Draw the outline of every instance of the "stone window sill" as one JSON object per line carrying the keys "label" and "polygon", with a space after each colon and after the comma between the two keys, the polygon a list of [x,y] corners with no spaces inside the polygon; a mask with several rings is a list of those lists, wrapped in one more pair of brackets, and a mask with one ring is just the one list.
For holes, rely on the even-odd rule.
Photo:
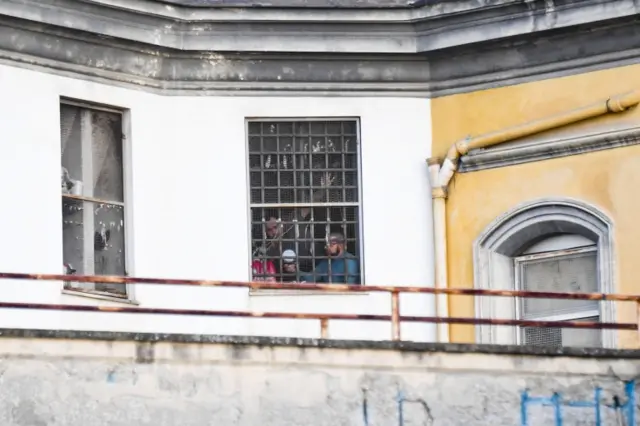
{"label": "stone window sill", "polygon": [[134,299],[124,298],[113,296],[106,295],[102,293],[87,291],[68,289],[63,289],[62,294],[73,296],[82,297],[93,299],[101,300],[118,303],[129,305],[139,305],[140,303]]}

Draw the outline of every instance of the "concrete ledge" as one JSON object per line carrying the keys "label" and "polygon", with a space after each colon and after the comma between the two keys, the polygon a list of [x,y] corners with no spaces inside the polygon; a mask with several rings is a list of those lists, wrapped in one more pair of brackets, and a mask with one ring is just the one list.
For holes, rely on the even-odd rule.
{"label": "concrete ledge", "polygon": [[[519,424],[522,396],[525,389],[531,396],[548,397],[557,394],[567,401],[593,401],[595,386],[603,403],[602,424],[616,424],[615,411],[603,405],[617,398],[635,409],[636,401],[634,380],[640,377],[639,351],[595,351],[575,350],[551,351],[495,346],[421,344],[405,342],[369,342],[227,336],[200,336],[29,330],[1,330],[0,373],[4,390],[0,398],[0,425],[129,426],[133,425],[182,426],[222,425],[227,426],[276,426],[379,425],[406,424],[463,426],[478,425],[502,426]],[[593,424],[593,408],[564,407],[564,424]],[[553,425],[555,412],[551,407],[528,407],[528,415],[534,425]]]}
{"label": "concrete ledge", "polygon": [[495,355],[518,355],[615,359],[640,359],[640,350],[630,349],[574,348],[554,348],[511,345],[494,345],[425,343],[401,341],[371,341],[291,338],[279,337],[203,335],[147,333],[102,332],[66,330],[11,329],[0,329],[0,338],[50,339],[73,340],[126,341],[154,343],[169,343],[222,344],[265,347],[283,347],[345,349],[391,350],[403,352],[433,353],[438,352],[463,354],[467,353]]}

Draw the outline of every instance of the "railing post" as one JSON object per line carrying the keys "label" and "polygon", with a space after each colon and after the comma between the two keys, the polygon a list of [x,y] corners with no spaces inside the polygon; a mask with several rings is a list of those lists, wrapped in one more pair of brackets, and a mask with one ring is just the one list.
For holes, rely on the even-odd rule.
{"label": "railing post", "polygon": [[321,338],[323,339],[327,339],[329,335],[328,333],[328,329],[329,323],[328,319],[324,318],[323,317],[320,321],[321,329]]}
{"label": "railing post", "polygon": [[401,339],[400,323],[399,296],[399,292],[394,290],[391,294],[391,308],[392,314],[391,312],[392,326],[392,339],[397,341]]}
{"label": "railing post", "polygon": [[638,337],[640,341],[640,301],[639,299],[636,303],[637,319],[636,318],[637,325]]}

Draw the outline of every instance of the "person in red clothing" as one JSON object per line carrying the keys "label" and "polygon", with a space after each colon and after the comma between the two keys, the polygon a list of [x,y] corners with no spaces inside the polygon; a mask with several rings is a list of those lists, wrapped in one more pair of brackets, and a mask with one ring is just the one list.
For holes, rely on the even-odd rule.
{"label": "person in red clothing", "polygon": [[254,259],[252,263],[252,281],[259,281],[276,282],[276,270],[274,262],[270,260],[266,260]]}

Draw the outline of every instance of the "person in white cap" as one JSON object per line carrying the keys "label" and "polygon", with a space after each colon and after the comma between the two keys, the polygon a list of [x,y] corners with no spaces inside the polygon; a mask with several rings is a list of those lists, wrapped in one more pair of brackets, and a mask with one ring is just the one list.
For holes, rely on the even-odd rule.
{"label": "person in white cap", "polygon": [[290,249],[286,249],[282,254],[282,282],[294,282],[298,281],[297,256],[295,252]]}

